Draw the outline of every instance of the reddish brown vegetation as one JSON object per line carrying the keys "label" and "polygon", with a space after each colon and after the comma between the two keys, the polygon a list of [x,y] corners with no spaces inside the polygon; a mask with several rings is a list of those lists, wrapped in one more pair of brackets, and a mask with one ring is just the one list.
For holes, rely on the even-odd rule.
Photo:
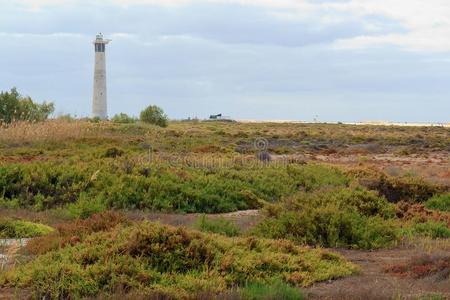
{"label": "reddish brown vegetation", "polygon": [[412,220],[413,219],[419,222],[423,223],[429,221],[441,222],[445,222],[449,228],[450,226],[450,213],[448,213],[432,210],[427,209],[421,204],[416,204],[402,201],[397,204],[397,209],[396,213],[398,217],[408,220]]}
{"label": "reddish brown vegetation", "polygon": [[450,256],[430,255],[424,255],[419,257],[413,257],[408,263],[389,266],[385,268],[386,273],[391,273],[401,277],[406,277],[415,278],[417,279],[437,275],[439,280],[444,280],[450,278]]}
{"label": "reddish brown vegetation", "polygon": [[92,215],[89,219],[81,220],[75,220],[75,221],[63,224],[57,226],[55,232],[45,236],[33,239],[27,244],[26,249],[30,254],[38,255],[69,245],[74,245],[82,241],[84,237],[92,233],[97,232],[110,230],[119,224],[128,222],[126,218],[123,214],[111,211],[108,211]]}

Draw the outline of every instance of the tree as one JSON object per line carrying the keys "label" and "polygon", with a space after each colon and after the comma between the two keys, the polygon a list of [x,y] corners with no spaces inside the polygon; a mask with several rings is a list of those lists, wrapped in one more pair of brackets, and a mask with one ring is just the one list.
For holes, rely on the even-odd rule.
{"label": "tree", "polygon": [[140,116],[140,120],[145,123],[153,124],[162,127],[167,127],[168,125],[168,119],[167,115],[165,115],[163,110],[159,107],[155,105],[150,105],[152,106],[149,106],[141,112]]}
{"label": "tree", "polygon": [[36,103],[29,97],[24,97],[20,95],[16,88],[12,88],[10,92],[0,92],[0,123],[10,123],[16,121],[43,121],[47,119],[49,115],[54,112],[54,104],[45,102],[41,104]]}

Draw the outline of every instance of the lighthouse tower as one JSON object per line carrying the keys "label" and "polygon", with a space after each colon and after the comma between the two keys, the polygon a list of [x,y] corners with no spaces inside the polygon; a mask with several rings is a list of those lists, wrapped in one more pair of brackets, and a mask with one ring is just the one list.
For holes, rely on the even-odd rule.
{"label": "lighthouse tower", "polygon": [[100,32],[96,37],[95,41],[93,42],[95,46],[95,57],[94,80],[93,96],[92,111],[92,117],[98,117],[101,119],[107,119],[107,97],[106,74],[106,62],[105,53],[106,45],[112,40],[103,39],[103,36]]}

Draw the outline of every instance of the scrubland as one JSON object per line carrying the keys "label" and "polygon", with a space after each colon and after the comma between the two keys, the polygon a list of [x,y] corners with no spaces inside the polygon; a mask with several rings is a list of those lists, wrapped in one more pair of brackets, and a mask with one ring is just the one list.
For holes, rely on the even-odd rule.
{"label": "scrubland", "polygon": [[[450,129],[438,127],[357,126],[324,124],[248,124],[221,122],[171,122],[166,129],[142,124],[122,124],[73,120],[50,120],[38,123],[16,123],[0,128],[0,233],[3,238],[32,238],[27,245],[14,252],[0,272],[0,285],[5,295],[46,299],[110,298],[193,299],[274,299],[333,298],[333,288],[326,294],[318,293],[315,287],[325,282],[335,285],[365,277],[365,265],[351,257],[359,254],[408,251],[423,256],[422,263],[380,266],[379,276],[396,276],[404,280],[428,280],[437,274],[441,284],[430,292],[443,299],[449,295],[450,282],[447,246],[450,239]],[[420,298],[428,295],[390,288],[384,298]],[[247,215],[241,211],[254,211],[255,222],[245,222]],[[359,284],[354,284],[354,299],[360,299],[357,291]],[[334,294],[335,298],[351,298],[350,294]],[[418,251],[418,245],[424,243],[432,246]]]}

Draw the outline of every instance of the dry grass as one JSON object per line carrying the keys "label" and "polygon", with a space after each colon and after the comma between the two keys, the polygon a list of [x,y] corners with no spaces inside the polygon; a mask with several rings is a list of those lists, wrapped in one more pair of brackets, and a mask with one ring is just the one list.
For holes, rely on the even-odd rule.
{"label": "dry grass", "polygon": [[6,252],[2,257],[1,262],[1,270],[7,270],[15,266],[16,262],[17,255],[20,249],[21,249],[21,245],[19,241],[16,241],[7,247]]}
{"label": "dry grass", "polygon": [[36,123],[22,121],[2,126],[0,132],[0,143],[16,145],[20,145],[38,142],[61,141],[73,139],[77,139],[91,136],[94,137],[98,135],[99,124],[95,124],[83,121],[73,121],[49,120],[48,121]]}
{"label": "dry grass", "polygon": [[412,238],[404,239],[399,246],[400,248],[407,249],[412,249],[417,250],[417,253],[433,254],[444,253],[450,253],[450,239],[433,239],[429,237],[416,237]]}

